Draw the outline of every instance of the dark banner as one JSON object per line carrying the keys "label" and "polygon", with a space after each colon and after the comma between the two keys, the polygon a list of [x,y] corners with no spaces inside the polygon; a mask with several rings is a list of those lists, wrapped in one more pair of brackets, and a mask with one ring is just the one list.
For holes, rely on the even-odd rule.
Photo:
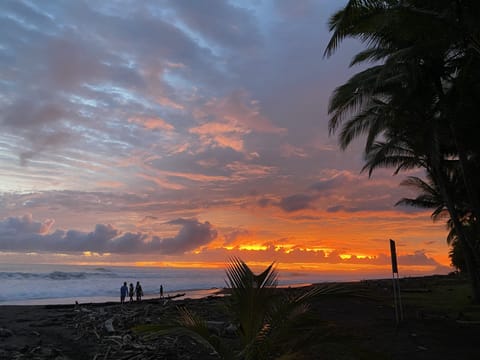
{"label": "dark banner", "polygon": [[392,271],[393,273],[397,273],[398,275],[398,270],[397,259],[395,243],[394,241],[390,239],[390,249],[391,253]]}

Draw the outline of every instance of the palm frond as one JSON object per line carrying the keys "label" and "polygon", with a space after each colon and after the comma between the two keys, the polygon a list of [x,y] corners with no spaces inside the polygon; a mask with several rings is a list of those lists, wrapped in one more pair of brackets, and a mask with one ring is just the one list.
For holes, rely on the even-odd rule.
{"label": "palm frond", "polygon": [[180,326],[174,330],[178,333],[182,329],[186,330],[183,334],[189,336],[194,339],[199,343],[221,355],[223,359],[234,359],[233,353],[230,348],[225,345],[217,335],[211,333],[206,322],[203,318],[187,309],[183,307],[178,309],[180,314],[178,321]]}

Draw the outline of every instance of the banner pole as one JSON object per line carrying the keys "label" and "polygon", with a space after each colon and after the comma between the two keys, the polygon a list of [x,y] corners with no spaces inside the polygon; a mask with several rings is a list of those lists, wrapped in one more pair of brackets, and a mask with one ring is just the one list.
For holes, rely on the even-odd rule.
{"label": "banner pole", "polygon": [[402,301],[401,294],[400,286],[399,275],[397,271],[397,289],[398,303],[400,316],[400,320],[403,321],[404,318],[403,311]]}
{"label": "banner pole", "polygon": [[[403,319],[403,312],[401,299],[398,268],[395,241],[390,238],[390,250],[391,254],[392,272],[393,291],[395,311],[395,318],[398,326],[399,321]],[[397,275],[395,278],[395,274]]]}
{"label": "banner pole", "polygon": [[395,316],[396,324],[400,323],[399,322],[399,317],[397,299],[397,289],[395,275],[396,274],[392,273],[392,279],[394,303],[395,312]]}

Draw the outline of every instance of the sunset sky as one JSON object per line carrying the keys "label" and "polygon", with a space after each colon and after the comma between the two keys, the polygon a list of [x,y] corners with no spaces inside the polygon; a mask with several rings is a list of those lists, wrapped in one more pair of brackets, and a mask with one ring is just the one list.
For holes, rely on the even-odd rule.
{"label": "sunset sky", "polygon": [[186,266],[221,266],[233,255],[257,265],[277,261],[281,268],[322,270],[327,273],[351,273],[390,276],[389,238],[396,240],[401,275],[450,272],[445,223],[432,223],[428,212],[393,205],[401,198],[413,194],[399,184],[405,175],[392,176],[392,170],[377,171],[370,180],[362,169],[362,141],[342,153],[334,136],[329,136],[327,107],[331,92],[361,68],[348,68],[351,56],[363,47],[355,41],[345,41],[335,55],[327,60],[322,55],[329,37],[327,19],[346,2],[333,0],[142,1],[1,1],[0,8],[0,263],[66,263]]}

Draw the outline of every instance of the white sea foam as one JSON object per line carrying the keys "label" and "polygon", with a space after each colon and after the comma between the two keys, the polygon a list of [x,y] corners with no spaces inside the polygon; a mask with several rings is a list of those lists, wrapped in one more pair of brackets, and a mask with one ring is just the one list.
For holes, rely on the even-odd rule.
{"label": "white sea foam", "polygon": [[[163,285],[165,295],[187,292],[187,297],[200,297],[210,295],[211,290],[226,287],[224,269],[124,267],[109,267],[60,265],[0,264],[0,305],[15,304],[59,304],[81,302],[119,301],[119,290],[124,281],[135,284],[140,281],[146,298],[158,297],[160,285]],[[338,279],[320,278],[318,273],[281,271],[279,285],[290,285],[304,283],[311,283]]]}
{"label": "white sea foam", "polygon": [[190,290],[207,289],[224,286],[224,272],[220,269],[184,269],[162,268],[124,267],[105,267],[101,268],[85,266],[49,265],[16,265],[0,265],[0,282],[2,290],[0,294],[0,304],[18,303],[19,301],[40,300],[46,300],[53,304],[63,298],[70,299],[74,298],[83,301],[95,298],[118,300],[119,290],[124,281],[135,284],[139,280],[146,296],[155,296],[159,294],[159,288],[162,284],[165,292],[171,292],[183,290]]}

